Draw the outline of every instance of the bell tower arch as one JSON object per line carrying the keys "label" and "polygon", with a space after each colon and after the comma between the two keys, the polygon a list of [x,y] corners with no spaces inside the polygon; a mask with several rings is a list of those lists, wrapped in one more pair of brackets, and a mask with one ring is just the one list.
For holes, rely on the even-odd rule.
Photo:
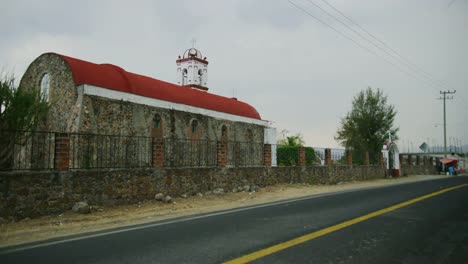
{"label": "bell tower arch", "polygon": [[178,59],[176,60],[177,68],[177,84],[183,86],[189,87],[205,91],[208,91],[207,83],[208,77],[208,62],[206,58],[202,56],[202,53],[198,49],[194,48],[190,48],[185,51],[182,56],[178,56]]}

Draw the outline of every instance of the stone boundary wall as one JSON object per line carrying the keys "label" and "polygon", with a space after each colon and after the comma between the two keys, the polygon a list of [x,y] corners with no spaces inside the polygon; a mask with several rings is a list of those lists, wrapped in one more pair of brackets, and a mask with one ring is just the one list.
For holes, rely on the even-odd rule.
{"label": "stone boundary wall", "polygon": [[[22,172],[17,171],[0,173],[0,217],[11,219],[33,218],[43,215],[58,214],[71,209],[76,202],[85,201],[92,205],[104,205],[133,204],[145,200],[154,199],[155,194],[160,193],[176,196],[210,192],[220,187],[226,192],[230,192],[236,189],[240,189],[247,185],[256,185],[260,187],[282,183],[333,184],[350,181],[362,181],[387,177],[385,167],[375,165],[363,166],[341,165],[343,166],[271,167],[217,168],[131,169],[120,170],[116,169],[98,170],[63,171],[64,172],[48,171],[36,172],[32,171]],[[436,172],[431,167],[422,165],[403,169],[408,174],[431,174]]]}
{"label": "stone boundary wall", "polygon": [[401,175],[405,176],[410,175],[430,175],[439,174],[439,173],[436,166],[429,164],[413,165],[405,164],[401,164]]}

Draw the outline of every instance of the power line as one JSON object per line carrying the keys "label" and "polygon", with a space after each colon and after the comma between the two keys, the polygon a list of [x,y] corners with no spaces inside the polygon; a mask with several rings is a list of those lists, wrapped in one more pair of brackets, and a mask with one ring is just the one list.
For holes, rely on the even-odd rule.
{"label": "power line", "polygon": [[417,79],[418,78],[414,75],[404,70],[400,67],[394,63],[390,61],[366,47],[361,44],[345,34],[335,28],[329,24],[323,21],[312,14],[302,7],[296,4],[290,0],[288,0],[288,2],[297,8],[313,18],[323,25],[331,29],[355,44],[366,51],[374,55],[375,56],[379,57],[384,60],[388,63],[395,67],[399,70]]}
{"label": "power line", "polygon": [[[306,1],[318,8],[323,12],[356,34],[361,38],[371,44],[378,49],[393,58],[400,62],[401,58],[398,57],[384,49],[371,40],[370,40],[358,31],[353,28],[346,23],[342,21],[332,14],[314,2],[310,0]],[[409,69],[414,70],[412,71],[418,72],[417,68],[415,71],[414,66],[413,67],[410,63],[409,65],[405,60],[403,60],[409,67]],[[339,12],[336,8],[332,8],[337,11],[342,15],[345,15],[341,12]]]}
{"label": "power line", "polygon": [[432,77],[429,73],[425,72],[422,68],[411,62],[393,49],[387,44],[379,39],[343,13],[325,0],[321,0],[354,25],[356,26],[372,38],[378,41],[390,51],[388,51],[353,28],[311,0],[305,0],[307,1],[350,30],[361,38],[374,46],[378,49],[394,59],[403,66],[415,73],[414,74],[404,70],[396,64],[379,54],[374,52],[368,48],[327,23],[321,20],[309,12],[304,8],[288,0],[289,3],[293,5],[319,22],[323,25],[330,28],[347,39],[351,41],[366,51],[384,60],[402,72],[418,80],[428,82],[435,90],[445,85]]}
{"label": "power line", "polygon": [[394,49],[389,46],[386,42],[380,39],[373,34],[367,30],[362,26],[346,15],[326,0],[320,0],[323,2],[328,6],[338,13],[343,17],[368,35],[372,38],[380,43],[386,48],[390,51],[392,52],[407,64],[412,67],[424,74],[427,78],[431,79],[431,81],[436,82],[441,86],[450,86],[432,77],[432,75],[430,74],[421,67],[407,59]]}

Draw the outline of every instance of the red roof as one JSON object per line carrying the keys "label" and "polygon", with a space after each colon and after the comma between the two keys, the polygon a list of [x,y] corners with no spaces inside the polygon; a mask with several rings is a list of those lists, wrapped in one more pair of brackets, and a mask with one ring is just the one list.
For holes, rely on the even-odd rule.
{"label": "red roof", "polygon": [[192,106],[220,112],[261,120],[260,116],[256,109],[248,104],[234,99],[212,94],[206,92],[177,85],[133,73],[128,72],[117,66],[110,64],[97,64],[62,55],[56,54],[61,57],[68,63],[73,75],[75,85],[86,84],[109,89],[162,100]]}

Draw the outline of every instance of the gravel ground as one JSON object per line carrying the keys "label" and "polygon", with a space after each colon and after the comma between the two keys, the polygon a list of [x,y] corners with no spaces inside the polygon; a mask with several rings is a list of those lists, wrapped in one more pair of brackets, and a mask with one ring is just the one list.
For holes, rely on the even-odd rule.
{"label": "gravel ground", "polygon": [[213,194],[200,197],[194,196],[186,198],[178,197],[172,200],[175,202],[169,204],[156,201],[145,201],[140,204],[97,208],[90,214],[79,214],[69,211],[59,215],[46,216],[35,219],[26,219],[12,223],[1,223],[0,228],[0,247],[19,244],[82,233],[96,231],[135,224],[139,224],[167,219],[241,207],[288,199],[339,191],[388,185],[436,179],[450,177],[441,175],[412,176],[393,179],[384,179],[362,182],[351,182],[335,185],[314,185],[284,184],[265,187],[256,192],[250,192],[228,193],[220,195]]}

